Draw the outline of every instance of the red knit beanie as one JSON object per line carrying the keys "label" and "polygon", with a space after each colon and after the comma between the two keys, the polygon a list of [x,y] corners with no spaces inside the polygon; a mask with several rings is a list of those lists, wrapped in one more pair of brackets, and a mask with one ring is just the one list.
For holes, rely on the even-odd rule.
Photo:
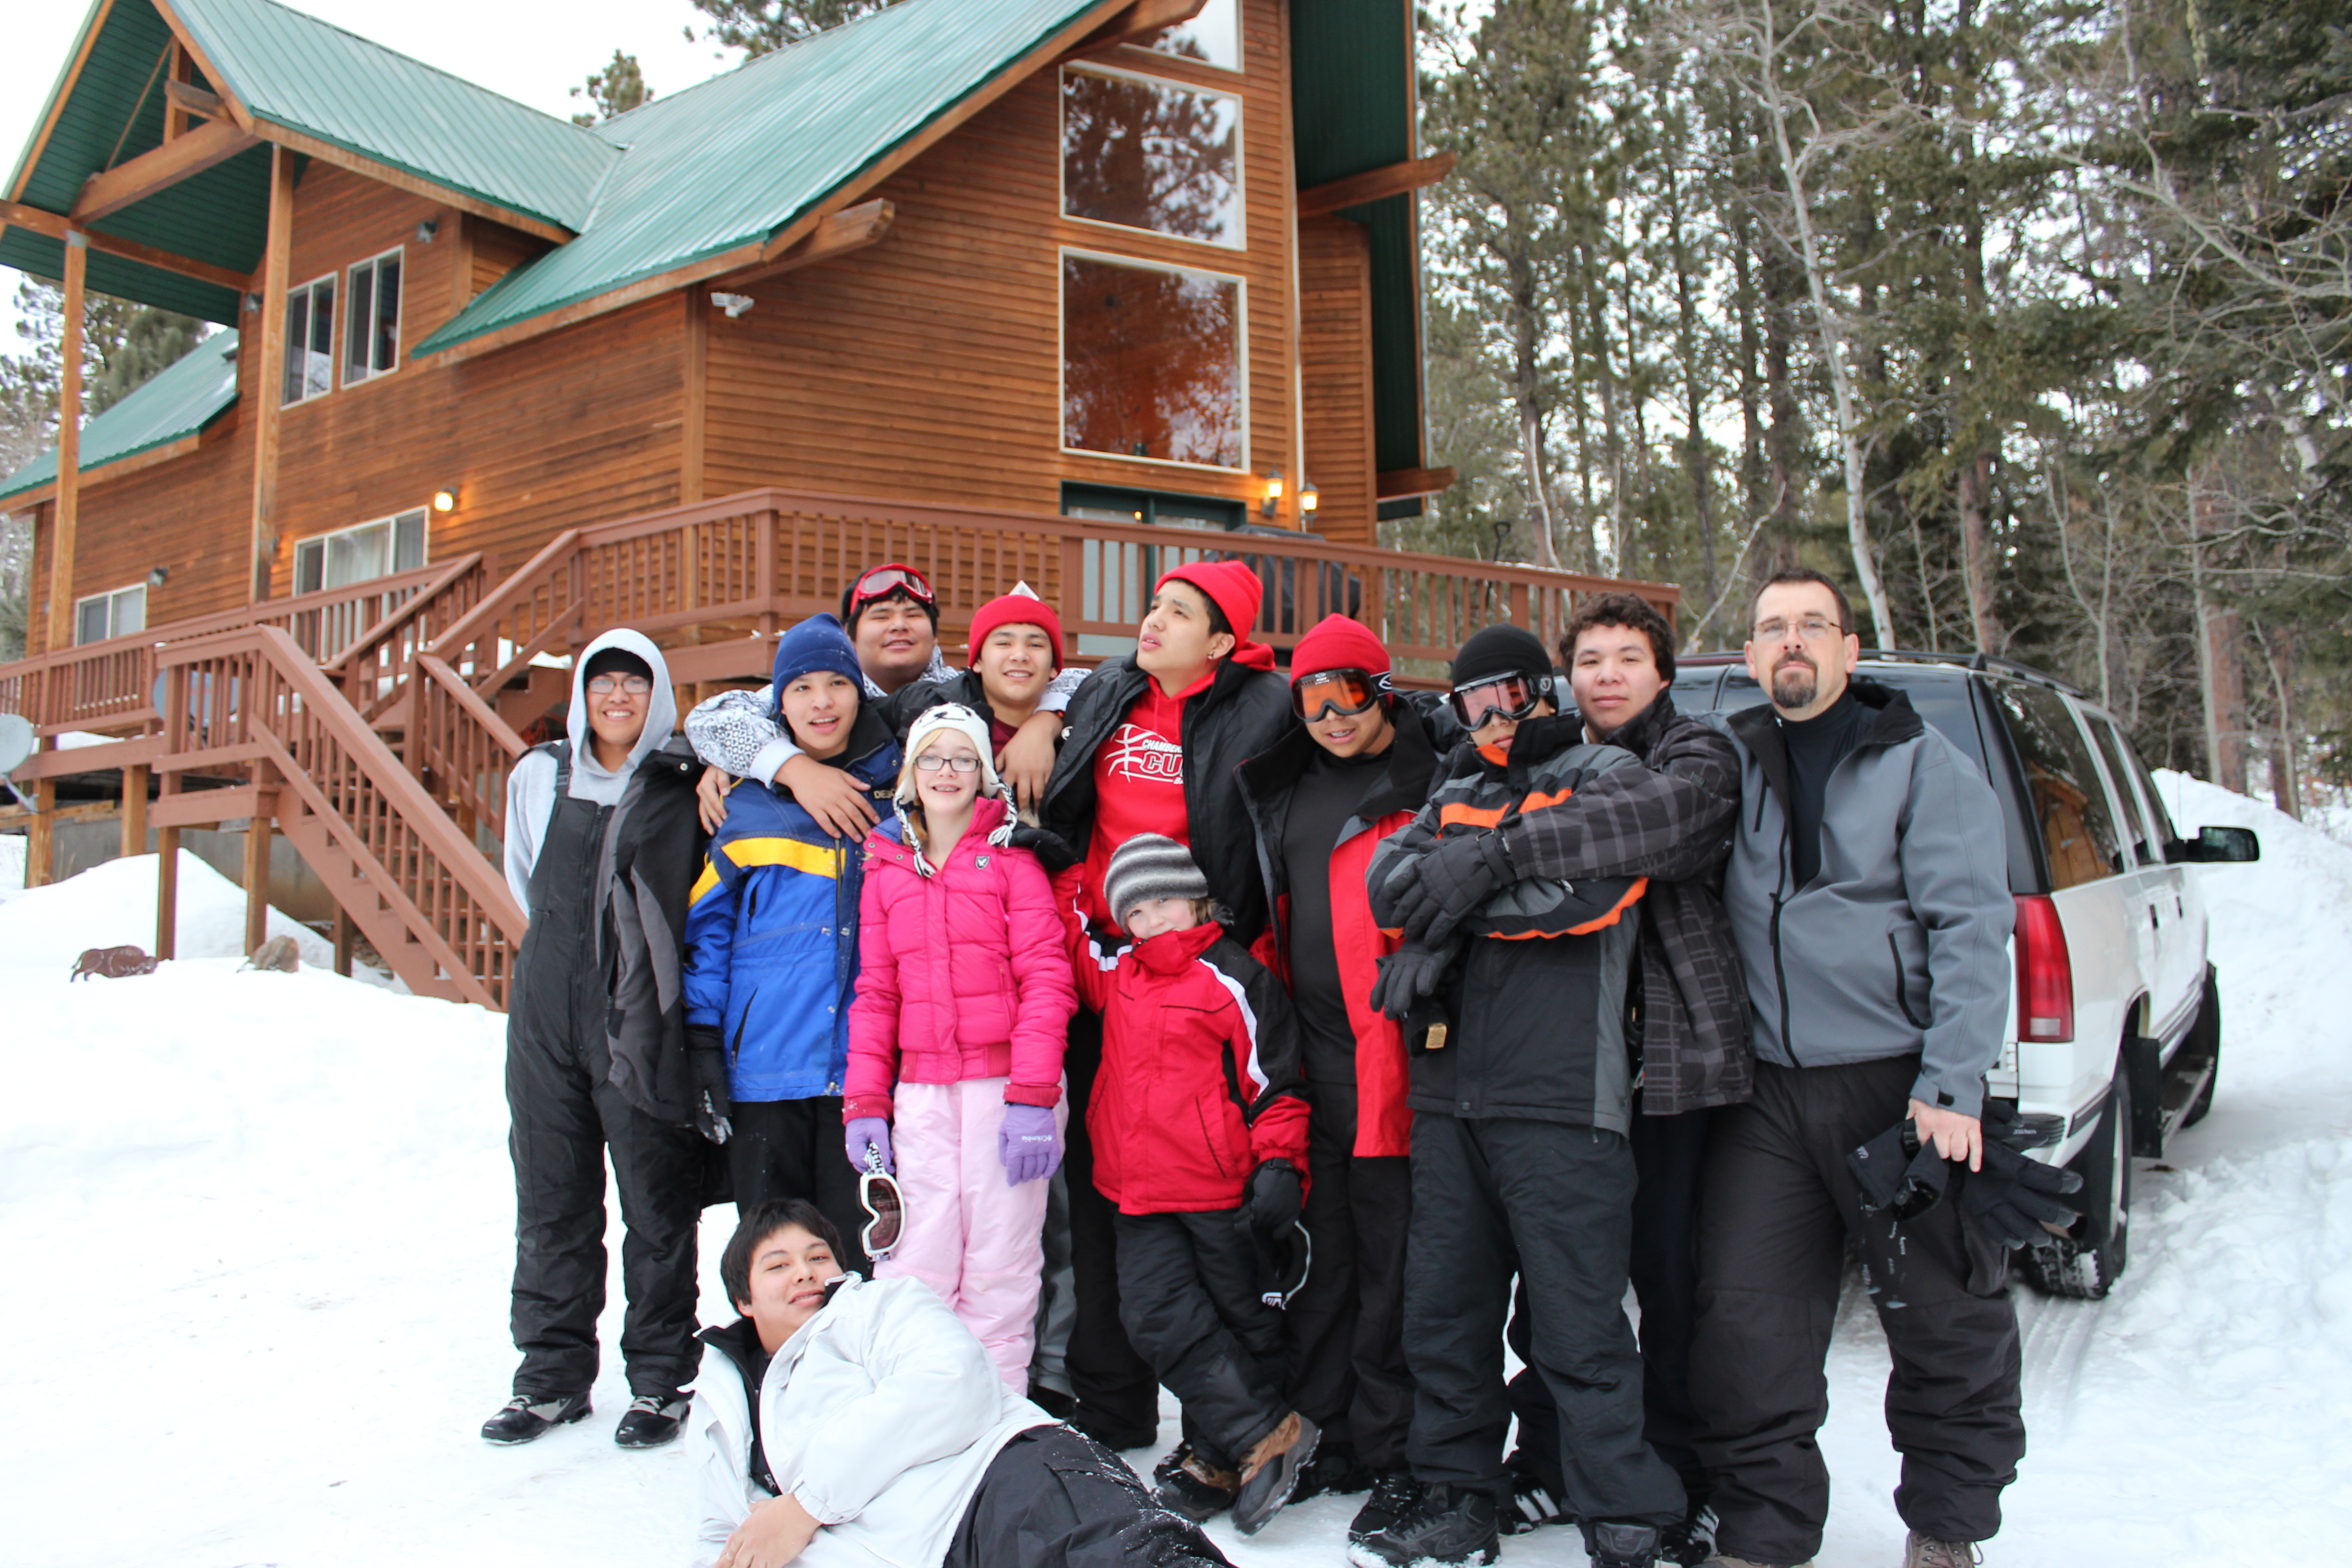
{"label": "red knit beanie", "polygon": [[1166,572],[1155,585],[1155,593],[1172,580],[1181,580],[1205,595],[1222,614],[1237,640],[1237,646],[1249,642],[1263,595],[1263,583],[1256,572],[1244,563],[1234,561],[1195,563]]}
{"label": "red knit beanie", "polygon": [[1010,625],[1028,625],[1039,626],[1048,636],[1057,670],[1066,663],[1063,628],[1055,609],[1021,584],[1012,592],[985,603],[974,613],[970,626],[969,649],[974,659],[988,636],[998,627]]}
{"label": "red knit beanie", "polygon": [[1323,619],[1300,638],[1292,654],[1291,668],[1295,677],[1338,669],[1360,669],[1376,676],[1391,670],[1391,657],[1377,637],[1360,622],[1336,612]]}

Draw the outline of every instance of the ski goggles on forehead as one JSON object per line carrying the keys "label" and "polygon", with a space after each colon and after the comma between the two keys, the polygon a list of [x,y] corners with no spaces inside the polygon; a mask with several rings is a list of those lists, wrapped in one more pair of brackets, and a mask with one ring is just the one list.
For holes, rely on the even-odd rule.
{"label": "ski goggles on forehead", "polygon": [[898,592],[903,592],[924,606],[935,605],[935,594],[928,580],[913,568],[900,563],[889,563],[872,569],[860,577],[852,588],[850,598],[853,615],[861,606]]}
{"label": "ski goggles on forehead", "polygon": [[859,1177],[859,1202],[869,1218],[861,1233],[861,1244],[869,1259],[877,1262],[887,1258],[902,1237],[905,1210],[903,1194],[894,1176],[883,1170],[879,1150],[869,1142],[866,1154],[866,1169]]}
{"label": "ski goggles on forehead", "polygon": [[1358,668],[1313,672],[1296,677],[1291,688],[1294,710],[1298,716],[1310,721],[1323,718],[1328,712],[1349,717],[1369,710],[1391,688],[1388,674],[1376,675]]}
{"label": "ski goggles on forehead", "polygon": [[1507,674],[1450,690],[1447,702],[1465,727],[1475,731],[1492,718],[1498,716],[1515,721],[1523,720],[1534,712],[1546,692],[1546,683],[1526,674]]}

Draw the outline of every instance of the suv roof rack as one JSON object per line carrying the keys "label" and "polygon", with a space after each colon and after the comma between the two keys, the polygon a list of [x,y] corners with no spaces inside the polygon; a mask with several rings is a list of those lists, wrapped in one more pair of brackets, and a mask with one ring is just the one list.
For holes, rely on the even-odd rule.
{"label": "suv roof rack", "polygon": [[[1978,653],[1948,653],[1913,649],[1885,649],[1864,647],[1860,655],[1864,661],[1906,662],[1948,666],[1979,672],[2000,674],[2044,686],[2086,701],[2095,700],[2079,687],[2032,666],[2002,657]],[[1729,651],[1682,656],[1676,663],[1709,667],[1741,662],[1743,654]]]}

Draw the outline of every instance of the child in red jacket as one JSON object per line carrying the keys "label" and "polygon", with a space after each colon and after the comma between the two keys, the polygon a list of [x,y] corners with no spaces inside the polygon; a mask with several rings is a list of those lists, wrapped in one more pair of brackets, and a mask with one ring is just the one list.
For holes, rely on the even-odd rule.
{"label": "child in red jacket", "polygon": [[1074,874],[1058,883],[1081,1002],[1103,1015],[1103,1061],[1086,1115],[1097,1186],[1118,1208],[1115,1225],[1122,1321],[1134,1346],[1182,1403],[1194,1453],[1160,1489],[1161,1504],[1198,1521],[1231,1500],[1237,1528],[1252,1535],[1287,1501],[1319,1433],[1283,1398],[1282,1285],[1265,1279],[1262,1261],[1305,1237],[1299,1228],[1308,1119],[1293,1017],[1278,982],[1218,924],[1205,878],[1184,846],[1159,835],[1139,835],[1116,851],[1104,876],[1104,903],[1133,943],[1108,956],[1091,943],[1077,915]]}
{"label": "child in red jacket", "polygon": [[913,1276],[927,1284],[982,1342],[1006,1384],[1025,1396],[1041,1283],[1048,1178],[1060,1160],[1062,1058],[1075,1003],[1068,952],[1051,884],[1034,853],[1008,842],[1016,823],[1008,794],[992,768],[988,722],[971,708],[945,703],[922,712],[910,727],[892,816],[867,835],[844,1110],[847,1155],[862,1172],[870,1148],[898,1177],[907,1204],[904,1233],[876,1277]]}

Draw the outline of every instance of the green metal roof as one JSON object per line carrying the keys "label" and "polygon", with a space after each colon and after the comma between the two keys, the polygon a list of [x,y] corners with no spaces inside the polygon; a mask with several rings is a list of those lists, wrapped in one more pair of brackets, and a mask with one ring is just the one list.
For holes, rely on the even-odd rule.
{"label": "green metal roof", "polygon": [[[82,427],[79,468],[85,478],[110,464],[202,432],[236,403],[237,395],[235,360],[239,334],[232,331],[215,333]],[[39,456],[0,482],[0,503],[56,481],[58,458],[52,450]]]}
{"label": "green metal roof", "polygon": [[645,105],[594,130],[625,153],[577,237],[509,274],[414,351],[425,356],[650,276],[775,236],[1055,34],[1102,4],[1097,0],[904,0],[900,4],[766,55],[715,79]]}

